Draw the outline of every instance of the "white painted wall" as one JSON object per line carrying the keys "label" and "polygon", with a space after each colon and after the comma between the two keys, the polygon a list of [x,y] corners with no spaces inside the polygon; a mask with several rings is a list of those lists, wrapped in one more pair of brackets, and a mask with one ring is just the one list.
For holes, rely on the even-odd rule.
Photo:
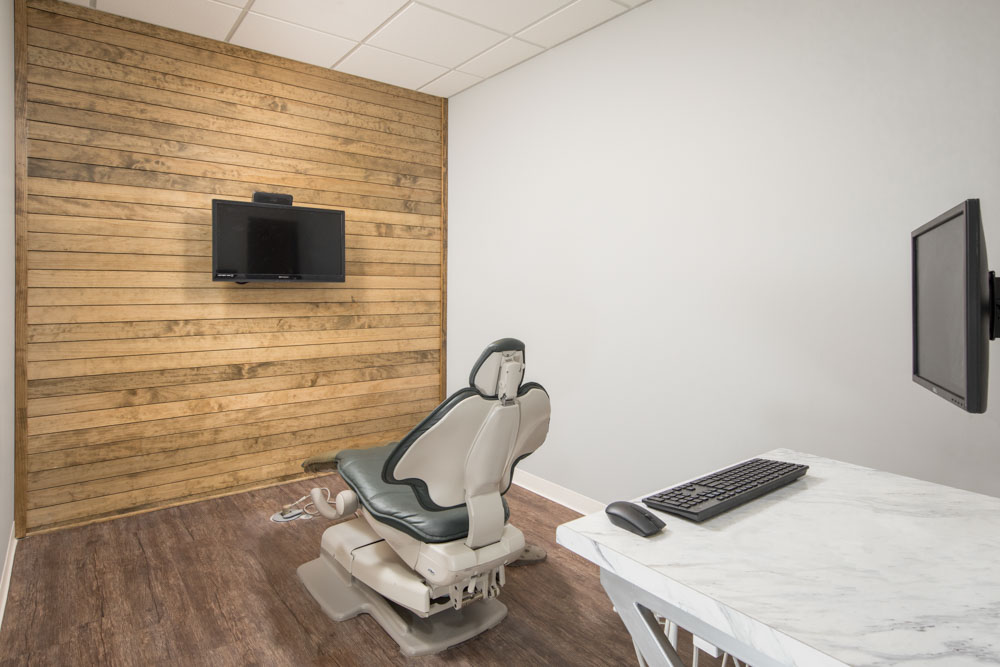
{"label": "white painted wall", "polygon": [[1000,266],[1000,4],[994,0],[653,0],[633,11],[450,100],[449,171],[448,388],[460,388],[483,345],[500,336],[518,336],[527,342],[527,377],[542,382],[552,395],[553,419],[548,443],[522,465],[526,471],[604,502],[632,496],[775,447],[789,447],[1000,496],[1000,344],[994,345],[991,410],[984,416],[968,416],[910,381],[910,231],[968,197],[980,197],[994,268]]}

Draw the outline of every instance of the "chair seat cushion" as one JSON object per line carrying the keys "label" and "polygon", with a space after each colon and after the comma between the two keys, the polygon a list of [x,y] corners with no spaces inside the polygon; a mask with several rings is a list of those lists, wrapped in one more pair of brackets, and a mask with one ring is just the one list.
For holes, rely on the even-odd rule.
{"label": "chair seat cushion", "polygon": [[[425,543],[438,543],[467,538],[469,527],[468,511],[465,505],[442,510],[429,510],[421,505],[412,487],[408,484],[388,483],[381,477],[384,463],[398,443],[391,443],[385,446],[361,450],[349,450],[340,452],[336,458],[339,472],[348,485],[356,492],[363,507],[377,520],[395,528]],[[509,509],[504,499],[505,521],[509,516]]]}

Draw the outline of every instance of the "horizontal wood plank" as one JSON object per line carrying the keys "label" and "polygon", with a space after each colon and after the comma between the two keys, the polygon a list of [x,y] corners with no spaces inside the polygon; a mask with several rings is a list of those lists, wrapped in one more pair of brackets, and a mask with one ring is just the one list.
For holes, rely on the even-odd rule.
{"label": "horizontal wood plank", "polygon": [[[105,167],[78,163],[49,160],[38,157],[29,157],[28,172],[29,179],[42,179],[129,186],[158,191],[183,192],[187,194],[186,201],[191,202],[201,200],[201,204],[210,206],[212,198],[223,198],[230,197],[250,199],[255,191],[269,192],[279,188],[282,192],[292,195],[297,203],[303,205],[320,205],[332,208],[343,206],[399,212],[411,212],[426,215],[440,215],[440,204],[403,199],[350,194],[287,186],[278,186],[272,183],[235,181],[223,178],[210,178],[137,171],[130,168]],[[31,194],[42,194],[31,189]]]}
{"label": "horizontal wood plank", "polygon": [[189,151],[204,159],[213,150],[217,151],[216,160],[226,164],[239,164],[245,161],[253,164],[270,157],[276,158],[275,168],[296,171],[304,167],[316,167],[319,173],[328,172],[344,178],[360,178],[373,183],[397,184],[402,186],[432,189],[435,182],[440,183],[440,176],[431,166],[346,152],[314,145],[296,144],[259,136],[245,136],[219,131],[201,122],[195,127],[176,123],[181,120],[153,106],[89,94],[46,87],[32,87],[35,101],[29,101],[28,106],[35,128],[41,123],[92,133],[97,143],[108,143],[113,134],[141,137],[133,141],[138,146],[146,145],[160,147],[167,152],[178,152],[182,156]]}
{"label": "horizontal wood plank", "polygon": [[51,415],[28,418],[28,436],[64,431],[154,420],[181,416],[214,413],[262,406],[279,405],[320,400],[364,393],[373,393],[428,386],[433,375],[429,375],[319,386],[303,388],[230,395],[220,397],[81,412],[80,413]]}
{"label": "horizontal wood plank", "polygon": [[[82,288],[115,287],[129,288],[138,287],[161,288],[216,288],[229,283],[213,280],[211,273],[205,270],[176,272],[162,271],[90,270],[57,270],[36,269],[29,271],[28,286],[41,288],[78,287]],[[344,290],[361,289],[435,289],[441,280],[435,277],[388,276],[361,276],[348,276],[343,283]],[[240,286],[247,290],[269,289],[274,283],[256,282]],[[322,284],[302,282],[296,289],[323,289]]]}
{"label": "horizontal wood plank", "polygon": [[[197,63],[185,63],[176,59],[130,48],[114,46],[92,39],[85,32],[87,26],[83,22],[63,20],[40,12],[34,14],[35,22],[50,27],[28,26],[28,42],[45,50],[102,61],[105,66],[139,70],[127,77],[144,85],[150,81],[150,72],[166,75],[154,79],[158,85],[173,84],[182,92],[220,96],[229,101],[269,110],[280,110],[297,115],[322,119],[348,126],[435,142],[440,146],[441,128],[413,124],[339,109],[352,103],[344,97],[279,82],[233,73],[226,70]],[[68,68],[85,74],[85,69]]]}
{"label": "horizontal wood plank", "polygon": [[257,424],[257,428],[267,428],[261,424],[272,421],[297,418],[370,406],[436,398],[436,387],[429,386],[411,389],[373,394],[367,393],[338,398],[273,406],[267,406],[209,414],[191,415],[174,418],[43,434],[29,437],[29,455],[34,457],[37,453],[70,450],[84,452],[94,447],[128,444],[134,451],[137,446],[146,452],[148,447],[141,442],[157,443],[156,438],[165,438],[169,444],[163,444],[164,450],[171,445],[173,449],[183,448],[190,442],[200,442],[201,431],[206,431],[210,441],[218,441],[223,436],[217,429],[236,426]]}
{"label": "horizontal wood plank", "polygon": [[[220,473],[207,470],[205,475],[187,480],[131,491],[101,496],[95,498],[28,510],[28,527],[36,528],[57,522],[62,522],[100,515],[109,511],[124,512],[137,506],[150,506],[155,502],[160,503],[187,497],[193,494],[206,492],[301,472],[301,460],[309,456],[335,449],[363,448],[382,444],[405,435],[407,428],[374,434],[316,443],[302,449],[296,449],[286,455],[291,459],[258,467],[241,469]],[[282,458],[281,454],[258,458]]]}
{"label": "horizontal wood plank", "polygon": [[[118,251],[129,254],[182,255],[211,257],[212,241],[200,241],[120,236],[110,238],[106,235],[84,235],[80,234],[28,232],[28,250],[75,252],[81,253]],[[441,248],[441,241],[373,236],[362,236],[349,233],[345,237],[346,255],[353,256],[352,250],[401,250],[438,256]]]}
{"label": "horizontal wood plank", "polygon": [[361,303],[353,301],[338,303],[312,302],[259,304],[251,303],[140,305],[28,307],[28,324],[103,322],[160,321],[164,320],[268,318],[277,317],[315,317],[366,314],[440,313],[442,309],[439,301],[394,302],[390,301]]}
{"label": "horizontal wood plank", "polygon": [[[434,399],[412,400],[390,403],[386,397],[396,394],[374,394],[363,404],[364,397],[355,396],[328,402],[339,401],[341,409],[289,418],[239,424],[171,434],[35,453],[30,455],[29,464],[33,484],[40,488],[72,484],[77,479],[99,479],[141,470],[153,465],[134,466],[136,462],[144,460],[153,464],[170,465],[171,457],[179,454],[188,449],[208,447],[218,443],[251,441],[255,438],[291,433],[304,429],[312,429],[401,414],[425,414],[436,406]],[[380,402],[372,401],[371,398],[380,398]]]}
{"label": "horizontal wood plank", "polygon": [[[263,94],[259,91],[247,90],[257,82],[245,77],[230,77],[230,82],[242,87],[224,85],[199,79],[199,74],[211,77],[213,70],[203,67],[185,71],[183,77],[171,72],[177,62],[126,49],[118,49],[111,53],[102,53],[98,43],[35,28],[29,28],[29,43],[36,47],[29,51],[29,65],[131,85],[151,87],[174,94],[201,98],[205,101],[180,100],[170,103],[187,108],[194,108],[224,116],[245,118],[278,126],[302,129],[378,145],[390,145],[409,150],[437,154],[441,151],[440,132],[415,126],[372,119],[370,123],[357,122],[366,117],[321,106],[317,104]],[[142,101],[154,101],[162,98],[152,96]],[[148,67],[134,66],[135,61]],[[118,58],[117,62],[108,59]]]}
{"label": "horizontal wood plank", "polygon": [[[446,127],[442,99],[53,0],[27,0],[24,87],[26,168],[19,184],[25,193],[22,277],[26,346],[21,368],[27,378],[26,432],[20,444],[26,466],[20,480],[28,532],[88,522],[301,477],[301,459],[328,449],[376,446],[402,436],[439,402],[442,392],[443,361]],[[345,211],[346,278],[342,283],[236,283],[212,281],[212,199],[249,200],[255,191],[288,193],[298,205]]]}
{"label": "horizontal wood plank", "polygon": [[437,362],[410,364],[278,375],[256,378],[162,386],[40,398],[33,401],[29,417],[71,413],[149,405],[197,399],[305,388],[434,374],[439,370]]}
{"label": "horizontal wood plank", "polygon": [[[27,24],[38,27],[40,16],[33,11],[37,9],[57,17],[81,18],[86,23],[79,28],[79,33],[107,44],[134,47],[141,51],[169,56],[187,64],[205,64],[244,75],[268,80],[289,82],[317,91],[343,95],[347,99],[370,102],[367,106],[354,106],[345,110],[366,115],[385,114],[395,109],[408,109],[413,114],[410,120],[414,123],[426,123],[426,127],[439,127],[432,121],[438,118],[435,108],[440,100],[429,95],[344,74],[333,70],[300,63],[271,55],[106,13],[87,13],[58,2],[32,0]],[[74,34],[69,28],[62,28],[61,33]]]}
{"label": "horizontal wood plank", "polygon": [[436,350],[415,350],[407,351],[351,355],[271,362],[230,364],[140,372],[35,380],[28,382],[28,392],[32,398],[63,396],[101,392],[129,390],[133,391],[154,387],[278,376],[351,369],[386,367],[440,361],[440,353]]}
{"label": "horizontal wood plank", "polygon": [[36,188],[48,190],[46,194],[29,194],[27,198],[29,215],[36,214],[89,217],[97,219],[114,219],[122,221],[134,221],[169,222],[205,226],[211,225],[211,209],[202,206],[196,207],[186,207],[116,201],[103,197],[101,193],[73,185],[77,194],[83,194],[87,197],[75,197],[69,193],[66,187],[61,188],[56,181],[40,181],[35,184]]}
{"label": "horizontal wood plank", "polygon": [[181,353],[154,353],[124,357],[100,357],[96,358],[30,362],[26,363],[28,380],[122,373],[244,363],[255,363],[376,353],[436,349],[434,338],[406,338],[399,340],[387,340],[304,345],[258,349],[223,350]]}
{"label": "horizontal wood plank", "polygon": [[393,327],[414,327],[440,325],[441,316],[436,313],[421,314],[369,315],[352,315],[333,317],[254,318],[225,320],[203,320],[102,323],[40,325],[28,325],[28,343],[44,343],[48,342],[154,338],[178,336],[194,336],[299,331],[320,331]]}
{"label": "horizontal wood plank", "polygon": [[161,152],[145,153],[129,150],[130,141],[120,141],[117,149],[75,145],[46,139],[28,138],[33,157],[60,161],[199,177],[210,177],[272,186],[272,189],[298,188],[352,195],[381,197],[435,203],[440,203],[442,193],[430,190],[381,184],[309,173],[294,173],[259,167],[237,166],[195,159],[164,156]]}
{"label": "horizontal wood plank", "polygon": [[[125,219],[184,222],[194,224],[211,224],[211,198],[202,193],[197,193],[142,187],[27,177],[29,213],[64,214],[97,217],[118,217]],[[347,220],[440,228],[441,218],[437,216],[394,211],[361,209],[310,202],[312,207],[344,210]]]}
{"label": "horizontal wood plank", "polygon": [[[199,241],[211,241],[211,228],[209,224],[192,224],[111,218],[42,214],[28,214],[28,228],[30,232],[93,235],[144,238],[181,239]],[[347,232],[353,236],[369,236],[390,238],[431,240],[441,242],[440,228],[357,221],[352,219],[347,222]]]}
{"label": "horizontal wood plank", "polygon": [[[175,451],[165,455],[151,455],[115,460],[115,466],[97,464],[58,470],[63,474],[39,473],[29,476],[29,490],[33,491],[29,508],[43,507],[137,489],[250,467],[275,460],[293,460],[306,458],[317,450],[317,443],[326,443],[344,438],[397,429],[411,429],[424,415],[419,413],[407,413],[346,423],[227,442]],[[51,483],[61,481],[65,484],[55,486]]]}
{"label": "horizontal wood plank", "polygon": [[[214,172],[206,165],[217,164],[227,171],[239,170],[237,180],[243,179],[242,169],[262,169],[288,176],[310,176],[346,182],[363,193],[389,196],[417,191],[440,195],[440,179],[396,173],[392,171],[369,169],[331,162],[338,157],[336,153],[316,155],[326,157],[326,161],[308,159],[295,149],[289,157],[259,152],[268,148],[259,142],[246,146],[257,151],[230,149],[224,145],[232,142],[231,135],[191,131],[184,133],[176,126],[168,125],[160,129],[147,120],[128,124],[120,117],[64,109],[47,105],[38,105],[41,117],[51,118],[53,122],[32,121],[28,127],[29,139],[119,151],[128,151],[137,155],[154,155],[167,158],[191,160],[195,175]],[[125,129],[148,132],[156,136],[141,136],[125,133]],[[114,132],[95,128],[114,127]],[[262,181],[281,176],[269,176]]]}
{"label": "horizontal wood plank", "polygon": [[253,289],[245,289],[234,283],[219,283],[219,287],[205,288],[40,288],[28,288],[28,307],[127,304],[145,305],[150,304],[228,304],[320,302],[329,303],[385,301],[390,302],[419,301],[440,301],[440,293],[435,290],[419,289],[364,289],[300,288],[292,285],[272,287],[268,285]]}
{"label": "horizontal wood plank", "polygon": [[207,351],[285,347],[373,340],[377,341],[416,338],[432,338],[436,332],[437,326],[399,327],[298,331],[290,332],[211,335],[175,336],[153,339],[143,338],[41,343],[29,343],[27,353],[29,362],[96,358],[101,357],[148,355],[152,348],[160,354]]}
{"label": "horizontal wood plank", "polygon": [[[146,272],[157,271],[180,272],[201,272],[207,275],[211,272],[211,258],[192,255],[177,255],[59,251],[28,251],[27,256],[33,270],[51,269],[55,270],[124,271],[139,266]],[[410,264],[366,261],[362,262],[346,262],[346,276],[344,287],[364,287],[359,278],[366,276],[379,276],[383,277],[400,276],[432,277],[440,280],[440,266],[436,264]],[[253,288],[259,288],[269,283],[252,283]],[[304,288],[317,288],[318,284],[299,285]],[[393,286],[385,282],[382,287]],[[378,286],[372,283],[368,286]]]}

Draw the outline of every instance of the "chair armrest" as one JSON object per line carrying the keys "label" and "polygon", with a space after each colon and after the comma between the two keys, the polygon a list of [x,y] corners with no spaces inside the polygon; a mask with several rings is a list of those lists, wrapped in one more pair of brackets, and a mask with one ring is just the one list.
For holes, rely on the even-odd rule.
{"label": "chair armrest", "polygon": [[326,471],[337,471],[337,465],[336,457],[342,450],[331,450],[331,451],[310,457],[301,464],[304,471],[310,473]]}

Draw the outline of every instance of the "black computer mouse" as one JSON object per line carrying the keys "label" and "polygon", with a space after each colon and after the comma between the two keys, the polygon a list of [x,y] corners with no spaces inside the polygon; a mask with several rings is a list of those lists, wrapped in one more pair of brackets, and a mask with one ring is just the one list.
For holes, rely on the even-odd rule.
{"label": "black computer mouse", "polygon": [[612,523],[633,533],[646,537],[652,536],[662,530],[665,524],[662,520],[647,509],[637,504],[625,501],[616,501],[608,505],[605,511]]}

